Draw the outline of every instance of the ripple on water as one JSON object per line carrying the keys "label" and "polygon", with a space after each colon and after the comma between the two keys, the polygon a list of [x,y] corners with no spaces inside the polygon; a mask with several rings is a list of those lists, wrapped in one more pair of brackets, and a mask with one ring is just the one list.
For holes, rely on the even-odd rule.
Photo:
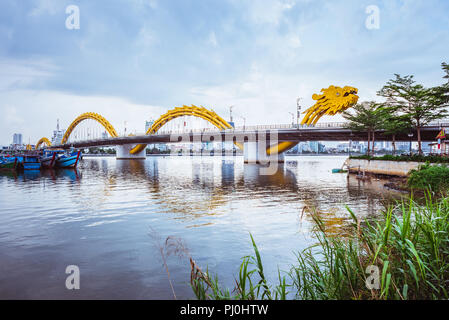
{"label": "ripple on water", "polygon": [[[169,239],[181,239],[186,246],[183,254],[165,247],[170,272],[178,298],[193,298],[188,284],[190,271],[187,256],[191,255],[200,265],[218,273],[225,284],[232,287],[241,257],[252,253],[249,232],[256,240],[268,272],[277,275],[277,267],[287,267],[296,260],[293,252],[303,249],[314,241],[310,233],[314,223],[309,214],[313,210],[323,217],[329,232],[336,234],[343,233],[348,221],[346,203],[360,216],[374,215],[381,206],[384,191],[369,184],[363,185],[341,174],[332,174],[330,169],[341,167],[346,157],[287,157],[287,163],[270,176],[261,176],[257,165],[244,165],[242,158],[200,157],[150,157],[145,161],[117,161],[113,158],[84,158],[78,170],[44,171],[37,174],[0,175],[0,261],[2,261],[0,277],[0,298],[72,298],[71,293],[64,290],[65,266],[72,264],[79,265],[85,278],[85,286],[76,298],[172,298],[161,258],[161,250]],[[46,290],[40,290],[44,283]]]}

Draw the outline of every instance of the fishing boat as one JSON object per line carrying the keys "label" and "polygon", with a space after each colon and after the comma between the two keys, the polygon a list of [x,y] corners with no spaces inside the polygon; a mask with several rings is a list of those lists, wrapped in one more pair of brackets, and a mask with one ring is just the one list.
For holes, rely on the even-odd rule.
{"label": "fishing boat", "polygon": [[72,151],[72,152],[60,155],[58,157],[56,160],[56,166],[60,168],[76,168],[77,165],[79,161],[81,153],[81,151]]}
{"label": "fishing boat", "polygon": [[56,164],[57,156],[57,152],[49,151],[44,151],[44,152],[40,160],[41,162],[41,166],[44,168],[54,168]]}
{"label": "fishing boat", "polygon": [[8,170],[12,170],[16,169],[17,165],[17,158],[15,157],[1,157],[0,160],[0,169]]}
{"label": "fishing boat", "polygon": [[24,156],[23,165],[23,169],[26,170],[38,170],[41,168],[41,164],[38,156],[34,156],[26,155],[28,156]]}

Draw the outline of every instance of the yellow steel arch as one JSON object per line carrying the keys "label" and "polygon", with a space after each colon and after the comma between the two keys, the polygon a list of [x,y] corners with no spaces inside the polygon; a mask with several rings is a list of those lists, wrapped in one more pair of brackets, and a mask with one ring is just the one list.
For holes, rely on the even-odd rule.
{"label": "yellow steel arch", "polygon": [[300,141],[282,141],[284,142],[279,142],[279,143],[272,146],[268,147],[266,151],[267,155],[271,155],[280,154],[296,146],[299,142]]}
{"label": "yellow steel arch", "polygon": [[45,137],[44,137],[40,139],[37,143],[35,147],[36,150],[39,149],[39,148],[42,144],[46,144],[48,148],[49,147],[51,146],[51,142]]}
{"label": "yellow steel arch", "polygon": [[73,121],[66,131],[61,142],[61,144],[63,144],[67,142],[71,134],[77,125],[83,121],[89,119],[95,120],[96,121],[102,125],[110,135],[112,137],[118,137],[118,135],[116,131],[113,126],[109,123],[110,122],[100,115],[96,113],[90,112],[86,113],[83,113]]}
{"label": "yellow steel arch", "polygon": [[[192,116],[201,118],[211,123],[220,130],[231,129],[232,127],[230,124],[216,113],[203,107],[198,107],[194,105],[188,106],[184,105],[183,107],[177,107],[172,110],[170,110],[159,118],[146,133],[147,135],[156,133],[163,126],[168,122],[176,118],[184,116]],[[267,154],[270,155],[279,154],[288,150],[298,144],[298,142],[285,141],[269,147],[267,149]],[[129,151],[132,154],[136,154],[142,151],[146,148],[147,144],[139,144]],[[236,142],[233,143],[242,150],[243,148],[243,144]]]}
{"label": "yellow steel arch", "polygon": [[[176,118],[184,116],[192,116],[196,117],[201,118],[209,122],[219,129],[222,130],[233,128],[230,124],[213,111],[207,109],[203,107],[198,107],[194,105],[188,106],[184,105],[183,107],[177,107],[174,109],[170,110],[159,118],[146,133],[147,135],[156,133],[158,130],[168,122]],[[139,144],[129,151],[132,155],[140,152],[144,150],[147,145],[145,144]]]}

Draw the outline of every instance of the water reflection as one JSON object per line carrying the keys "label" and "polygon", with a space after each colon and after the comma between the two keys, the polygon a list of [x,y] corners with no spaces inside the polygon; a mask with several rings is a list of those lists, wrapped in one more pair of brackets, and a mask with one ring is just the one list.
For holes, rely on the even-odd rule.
{"label": "water reflection", "polygon": [[[327,233],[344,237],[349,220],[346,204],[360,217],[376,215],[384,200],[398,195],[387,193],[381,181],[361,181],[343,174],[331,174],[332,168],[340,167],[346,157],[287,157],[285,164],[279,166],[274,175],[260,175],[260,165],[243,165],[243,159],[238,157],[150,157],[145,160],[116,160],[112,158],[83,158],[77,170],[53,170],[20,173],[0,172],[0,259],[5,276],[0,274],[0,298],[36,297],[43,298],[73,298],[73,293],[61,289],[66,264],[79,264],[87,278],[86,286],[76,297],[89,298],[171,298],[172,294],[158,256],[148,236],[149,229],[155,230],[164,238],[174,236],[186,242],[192,255],[198,263],[220,273],[225,283],[233,287],[233,277],[241,257],[250,253],[249,231],[255,237],[267,266],[267,274],[277,275],[277,267],[287,266],[294,261],[293,251],[300,250],[314,242],[310,232],[314,225],[312,214],[317,214],[324,220]],[[193,298],[188,284],[189,263],[173,260],[168,262],[178,298]],[[41,261],[32,273],[25,264],[37,260]],[[43,292],[36,289],[44,284],[47,289]]]}
{"label": "water reflection", "polygon": [[73,181],[79,181],[81,178],[81,172],[77,169],[60,169],[56,170],[52,169],[47,169],[45,170],[34,170],[12,171],[0,171],[0,177],[4,177],[11,178],[14,180],[19,180],[25,182],[33,180],[40,180],[38,179],[47,180],[51,180],[55,181],[59,178],[60,179],[67,178]]}

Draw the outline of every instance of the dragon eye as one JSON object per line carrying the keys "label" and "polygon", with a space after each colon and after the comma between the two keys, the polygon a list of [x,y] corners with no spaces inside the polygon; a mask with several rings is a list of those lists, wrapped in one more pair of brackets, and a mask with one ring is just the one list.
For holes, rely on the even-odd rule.
{"label": "dragon eye", "polygon": [[348,96],[349,94],[347,91],[344,95],[344,97]]}

